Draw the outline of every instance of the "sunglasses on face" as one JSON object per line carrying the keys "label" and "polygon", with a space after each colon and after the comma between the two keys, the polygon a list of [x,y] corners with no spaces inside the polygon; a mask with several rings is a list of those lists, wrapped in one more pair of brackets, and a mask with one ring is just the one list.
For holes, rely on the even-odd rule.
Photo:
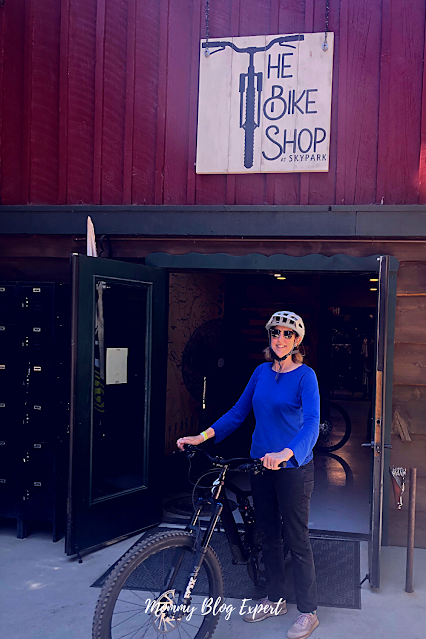
{"label": "sunglasses on face", "polygon": [[280,337],[281,332],[284,337],[284,338],[289,340],[290,339],[297,334],[293,331],[289,330],[282,330],[275,328],[271,328],[273,329],[269,329],[270,338],[271,337],[276,338]]}

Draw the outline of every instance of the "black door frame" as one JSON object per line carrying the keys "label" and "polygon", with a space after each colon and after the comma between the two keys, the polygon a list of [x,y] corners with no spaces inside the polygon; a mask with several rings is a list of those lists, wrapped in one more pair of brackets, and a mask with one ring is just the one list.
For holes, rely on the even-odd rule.
{"label": "black door frame", "polygon": [[[145,261],[147,265],[166,269],[170,272],[187,271],[259,272],[295,271],[309,273],[380,273],[380,254],[363,257],[357,257],[341,254],[329,257],[319,254],[296,257],[283,254],[266,255],[255,253],[242,256],[236,256],[225,253],[206,254],[198,253],[190,253],[182,255],[175,255],[162,252],[148,254]],[[386,312],[388,319],[386,342],[387,355],[385,376],[386,384],[384,399],[384,413],[386,417],[384,425],[384,443],[388,448],[384,448],[383,457],[384,469],[390,466],[390,447],[391,440],[393,373],[395,321],[398,261],[395,257],[389,255],[389,287],[386,304]],[[383,508],[381,544],[386,546],[388,542],[389,498],[390,482],[389,473],[384,472],[383,481]]]}

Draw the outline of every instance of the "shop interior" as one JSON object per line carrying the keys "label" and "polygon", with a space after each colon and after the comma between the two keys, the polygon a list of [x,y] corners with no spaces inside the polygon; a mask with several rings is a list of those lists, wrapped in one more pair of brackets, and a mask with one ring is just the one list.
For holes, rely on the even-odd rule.
{"label": "shop interior", "polygon": [[[367,536],[370,528],[371,449],[361,445],[371,440],[371,417],[373,393],[378,276],[370,273],[321,274],[286,272],[262,274],[253,273],[223,273],[224,308],[223,317],[206,323],[187,344],[182,365],[184,383],[198,406],[194,434],[212,424],[237,401],[254,369],[264,361],[263,349],[267,346],[265,323],[275,310],[289,310],[301,315],[306,325],[306,336],[303,343],[306,364],[315,370],[320,386],[322,432],[318,444],[323,449],[314,451],[315,487],[311,503],[310,528],[317,531],[329,531]],[[255,417],[251,413],[239,429],[220,444],[206,442],[211,454],[219,454],[225,457],[248,456]],[[172,520],[188,517],[185,505],[185,490],[176,492],[176,462],[173,488],[166,489],[164,515]],[[242,488],[248,488],[249,478],[243,474],[231,480]],[[192,477],[209,466],[197,459],[193,464]],[[178,472],[186,477],[187,461],[180,459]]]}

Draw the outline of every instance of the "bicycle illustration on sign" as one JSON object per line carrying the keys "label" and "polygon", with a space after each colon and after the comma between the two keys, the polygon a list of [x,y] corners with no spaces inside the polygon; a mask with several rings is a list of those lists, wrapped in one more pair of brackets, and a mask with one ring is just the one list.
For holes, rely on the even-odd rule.
{"label": "bicycle illustration on sign", "polygon": [[[221,41],[202,42],[202,48],[211,55],[223,51],[228,47],[239,53],[245,53],[249,55],[249,62],[247,73],[241,73],[239,77],[240,108],[239,127],[244,130],[244,167],[250,169],[253,165],[255,130],[260,127],[261,107],[261,98],[263,87],[263,72],[255,72],[254,59],[254,54],[267,51],[276,44],[282,47],[287,47],[292,49],[296,49],[295,45],[286,44],[290,42],[304,41],[304,34],[295,35],[283,36],[274,39],[266,45],[262,47],[257,47],[253,46],[244,48],[237,47],[233,42]],[[209,50],[215,48],[214,52]]]}

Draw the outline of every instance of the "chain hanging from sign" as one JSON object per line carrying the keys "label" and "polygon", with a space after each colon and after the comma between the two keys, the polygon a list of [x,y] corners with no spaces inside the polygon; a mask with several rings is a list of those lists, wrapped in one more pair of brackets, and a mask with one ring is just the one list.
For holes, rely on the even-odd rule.
{"label": "chain hanging from sign", "polygon": [[329,28],[329,0],[326,0],[325,15],[325,27],[324,42],[322,46],[323,51],[327,51],[328,49],[328,45],[327,40]]}
{"label": "chain hanging from sign", "polygon": [[205,7],[205,12],[206,32],[206,37],[205,41],[206,47],[204,53],[205,57],[209,57],[210,53],[208,46],[209,38],[209,0],[206,0]]}

